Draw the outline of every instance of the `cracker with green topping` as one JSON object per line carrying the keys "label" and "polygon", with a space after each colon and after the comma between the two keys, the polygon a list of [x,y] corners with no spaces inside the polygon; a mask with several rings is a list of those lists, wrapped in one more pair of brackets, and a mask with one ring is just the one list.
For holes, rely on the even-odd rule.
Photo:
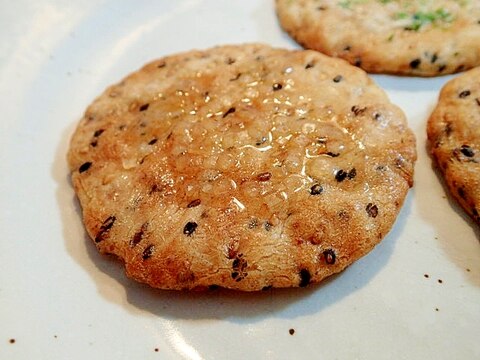
{"label": "cracker with green topping", "polygon": [[475,68],[448,82],[441,91],[438,103],[429,120],[427,129],[432,153],[445,179],[447,185],[452,195],[471,217],[480,225],[480,95],[480,68]]}
{"label": "cracker with green topping", "polygon": [[281,25],[296,41],[306,48],[318,50],[328,55],[342,58],[370,73],[384,73],[419,76],[435,76],[459,72],[480,65],[480,0],[297,0],[276,0],[276,8]]}
{"label": "cracker with green topping", "polygon": [[219,286],[238,290],[253,291],[271,287],[305,286],[340,271],[371,250],[390,231],[412,182],[415,157],[415,140],[400,109],[390,103],[386,95],[362,70],[314,51],[291,51],[260,45],[237,45],[172,55],[152,62],[108,89],[89,106],[72,138],[68,158],[73,184],[81,204],[86,230],[101,253],[114,254],[124,261],[128,276],[155,287],[166,289],[201,289]]}

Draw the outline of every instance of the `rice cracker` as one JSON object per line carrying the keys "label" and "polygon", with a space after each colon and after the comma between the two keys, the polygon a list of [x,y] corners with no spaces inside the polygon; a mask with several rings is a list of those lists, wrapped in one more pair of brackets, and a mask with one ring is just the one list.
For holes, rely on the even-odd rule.
{"label": "rice cracker", "polygon": [[100,252],[114,254],[124,261],[128,277],[164,289],[202,289],[218,286],[237,290],[252,291],[273,287],[305,286],[340,271],[371,250],[391,229],[412,181],[415,157],[415,140],[400,109],[390,103],[385,93],[360,69],[313,51],[290,51],[257,44],[225,46],[168,56],[152,62],[108,89],[89,106],[72,138],[68,158],[73,184],[81,204],[86,229]]}
{"label": "rice cracker", "polygon": [[431,151],[445,179],[447,185],[452,195],[471,217],[480,225],[480,88],[480,68],[475,68],[448,82],[441,91],[438,103],[429,120],[427,131],[431,146]]}
{"label": "rice cracker", "polygon": [[458,72],[480,65],[480,0],[426,0],[422,1],[402,0],[276,0],[277,13],[281,24],[286,31],[304,47],[317,50],[331,56],[342,58],[370,73],[384,73],[423,76],[435,76]]}

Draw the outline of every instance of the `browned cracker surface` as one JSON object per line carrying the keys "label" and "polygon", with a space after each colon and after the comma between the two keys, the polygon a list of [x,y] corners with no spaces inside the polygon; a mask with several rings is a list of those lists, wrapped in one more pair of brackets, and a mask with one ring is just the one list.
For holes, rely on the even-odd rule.
{"label": "browned cracker surface", "polygon": [[189,289],[216,286],[248,291],[272,287],[305,286],[338,272],[371,250],[391,229],[412,181],[415,157],[415,140],[400,109],[390,103],[385,93],[361,70],[313,51],[291,51],[260,45],[240,45],[219,47],[169,56],[152,62],[108,89],[89,106],[72,138],[68,158],[74,186],[82,207],[86,229],[101,253],[113,253],[124,260],[128,276],[155,287],[167,289]]}

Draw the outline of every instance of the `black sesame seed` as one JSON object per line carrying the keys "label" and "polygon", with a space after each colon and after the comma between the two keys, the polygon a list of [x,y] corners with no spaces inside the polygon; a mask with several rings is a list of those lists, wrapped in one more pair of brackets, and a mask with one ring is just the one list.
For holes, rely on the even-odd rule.
{"label": "black sesame seed", "polygon": [[431,62],[432,64],[436,62],[438,60],[438,56],[435,52],[435,54],[433,54],[431,58]]}
{"label": "black sesame seed", "polygon": [[162,62],[157,65],[157,68],[162,68],[166,66],[166,63],[162,61]]}
{"label": "black sesame seed", "polygon": [[198,225],[196,222],[188,222],[184,227],[183,232],[185,235],[190,236],[194,233]]}
{"label": "black sesame seed", "polygon": [[187,208],[192,208],[197,206],[201,204],[201,200],[199,199],[194,199],[196,200],[192,200],[187,206]]}
{"label": "black sesame seed", "polygon": [[79,168],[79,173],[82,173],[86,171],[91,167],[92,163],[93,162],[86,162],[82,164]]}
{"label": "black sesame seed", "polygon": [[465,98],[471,95],[471,91],[469,90],[464,90],[466,91],[462,91],[459,95],[459,98]]}
{"label": "black sesame seed", "polygon": [[332,265],[334,264],[336,260],[336,256],[335,252],[331,249],[326,249],[328,250],[323,251],[323,255],[326,263],[330,265]]}
{"label": "black sesame seed", "polygon": [[338,83],[341,81],[342,81],[343,78],[342,75],[338,75],[333,78],[333,82]]}
{"label": "black sesame seed", "polygon": [[417,58],[417,59],[412,60],[409,65],[412,69],[417,69],[421,63],[421,59]]}
{"label": "black sesame seed", "polygon": [[242,73],[238,73],[235,77],[229,79],[229,81],[235,81],[239,79],[241,77]]}
{"label": "black sesame seed", "polygon": [[309,284],[311,279],[311,275],[308,269],[301,269],[299,274],[300,276],[300,281],[299,286],[301,287],[305,287]]}
{"label": "black sesame seed", "polygon": [[274,91],[277,91],[282,89],[283,87],[283,85],[279,83],[274,83],[272,87]]}
{"label": "black sesame seed", "polygon": [[264,223],[264,227],[266,231],[270,231],[273,226],[273,224],[272,224],[268,221]]}
{"label": "black sesame seed", "polygon": [[318,195],[322,193],[323,191],[323,187],[321,185],[317,184],[316,184],[311,187],[310,192],[311,195]]}
{"label": "black sesame seed", "polygon": [[367,109],[366,107],[361,108],[360,106],[354,105],[353,107],[352,105],[351,111],[355,114],[353,115],[358,116],[364,113]]}
{"label": "black sesame seed", "polygon": [[336,178],[337,182],[341,182],[345,180],[348,175],[348,173],[343,170],[338,170],[335,175],[335,180]]}
{"label": "black sesame seed", "polygon": [[148,223],[144,223],[141,227],[140,230],[135,233],[130,243],[131,246],[133,247],[140,243],[143,238],[144,234],[147,229],[148,225]]}
{"label": "black sesame seed", "polygon": [[326,153],[325,154],[331,157],[337,157],[341,154],[339,153],[328,152]]}
{"label": "black sesame seed", "polygon": [[294,335],[295,331],[292,327],[290,330],[289,328],[289,333],[290,335]]}
{"label": "black sesame seed", "polygon": [[462,154],[466,156],[467,157],[474,157],[475,153],[473,149],[470,146],[466,145],[462,145],[460,150]]}
{"label": "black sesame seed", "polygon": [[357,168],[352,168],[348,174],[347,177],[348,175],[348,179],[350,179],[350,180],[356,177],[357,174],[356,169]]}
{"label": "black sesame seed", "polygon": [[116,220],[116,216],[110,216],[103,222],[95,238],[95,242],[98,243],[104,240],[105,237],[114,224]]}
{"label": "black sesame seed", "polygon": [[362,60],[359,58],[357,58],[354,63],[355,66],[360,67],[362,64]]}
{"label": "black sesame seed", "polygon": [[377,217],[378,213],[378,209],[377,205],[375,205],[371,203],[368,203],[366,207],[366,211],[370,217],[375,218]]}
{"label": "black sesame seed", "polygon": [[152,244],[148,246],[147,246],[143,252],[142,255],[143,260],[146,260],[150,258],[153,254],[155,246]]}
{"label": "black sesame seed", "polygon": [[343,50],[346,51],[350,51],[351,50],[351,46],[348,45],[344,47]]}
{"label": "black sesame seed", "polygon": [[480,106],[480,98],[477,98],[475,99],[478,106]]}
{"label": "black sesame seed", "polygon": [[153,145],[159,140],[155,138],[151,140],[148,144],[151,145]]}
{"label": "black sesame seed", "polygon": [[99,129],[95,131],[93,136],[95,137],[99,137],[104,131],[104,129]]}
{"label": "black sesame seed", "polygon": [[233,113],[235,113],[236,109],[235,107],[232,107],[230,108],[224,113],[222,117],[225,118],[229,115]]}
{"label": "black sesame seed", "polygon": [[316,64],[312,61],[313,62],[310,62],[305,65],[305,69],[309,69],[314,67],[315,65]]}
{"label": "black sesame seed", "polygon": [[149,104],[148,103],[143,105],[142,104],[139,108],[139,111],[145,111],[149,108]]}
{"label": "black sesame seed", "polygon": [[444,65],[440,65],[438,69],[439,72],[443,72],[446,68],[448,66]]}

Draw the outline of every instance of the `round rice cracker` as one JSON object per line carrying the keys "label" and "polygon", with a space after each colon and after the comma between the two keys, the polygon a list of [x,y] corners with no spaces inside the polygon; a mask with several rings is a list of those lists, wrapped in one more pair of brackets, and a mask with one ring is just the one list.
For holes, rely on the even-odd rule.
{"label": "round rice cracker", "polygon": [[436,161],[450,191],[453,196],[471,217],[480,225],[480,105],[480,68],[475,68],[448,82],[441,91],[438,103],[429,120],[427,130],[433,156]]}
{"label": "round rice cracker", "polygon": [[313,51],[291,51],[252,44],[220,47],[170,56],[152,62],[108,89],[89,106],[72,138],[68,157],[73,183],[82,207],[85,227],[101,253],[114,254],[124,260],[128,277],[164,289],[201,289],[218,286],[237,290],[252,291],[273,287],[305,286],[338,272],[371,250],[390,231],[412,181],[416,142],[401,110],[390,103],[384,92],[361,70]]}
{"label": "round rice cracker", "polygon": [[370,73],[384,73],[419,76],[436,76],[458,72],[480,65],[480,1],[432,0],[421,1],[399,0],[275,0],[278,17],[283,28],[298,42],[304,47],[317,50],[331,56],[342,58]]}

